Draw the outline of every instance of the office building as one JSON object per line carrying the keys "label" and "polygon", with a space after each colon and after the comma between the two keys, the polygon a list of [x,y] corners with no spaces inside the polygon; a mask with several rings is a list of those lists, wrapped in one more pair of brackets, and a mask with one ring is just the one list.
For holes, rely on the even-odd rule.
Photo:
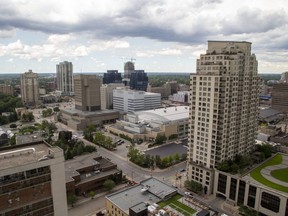
{"label": "office building", "polygon": [[251,54],[251,42],[219,41],[208,41],[208,48],[205,54],[201,54],[199,59],[197,59],[197,69],[196,74],[191,75],[190,79],[191,83],[190,100],[190,125],[188,163],[187,167],[189,180],[193,180],[202,184],[206,193],[211,194],[213,191],[214,169],[219,163],[229,159],[233,160],[236,154],[241,155],[249,154],[253,149],[255,142],[257,127],[258,105],[258,99],[260,80],[257,74],[257,62],[255,54]]}
{"label": "office building", "polygon": [[61,95],[67,96],[72,95],[74,95],[73,73],[73,66],[72,62],[64,61],[65,62],[60,62],[60,63],[56,65],[57,84],[57,90],[61,92]]}
{"label": "office building", "polygon": [[168,98],[171,94],[171,88],[170,84],[166,83],[161,87],[152,87],[148,82],[147,91],[147,92],[158,93],[162,94],[161,95],[161,98],[169,99]]}
{"label": "office building", "polygon": [[281,77],[280,82],[283,83],[288,83],[288,71],[284,72],[281,74]]}
{"label": "office building", "polygon": [[100,127],[107,123],[114,123],[119,117],[119,112],[111,110],[101,110],[101,103],[100,92],[101,80],[95,75],[81,75],[74,76],[75,92],[75,108],[65,109],[61,109],[59,116],[63,123],[76,130],[81,130],[85,129],[89,125],[94,125]]}
{"label": "office building", "polygon": [[14,94],[14,90],[13,86],[4,84],[0,84],[0,92],[8,95],[13,95]]}
{"label": "office building", "polygon": [[100,90],[101,84],[101,80],[95,75],[85,75],[81,74],[74,77],[75,91],[75,108],[82,111],[93,111],[100,110],[101,108]]}
{"label": "office building", "polygon": [[136,90],[145,91],[147,90],[148,82],[148,78],[147,73],[144,72],[144,70],[133,70],[135,71],[131,73],[130,78],[130,84],[129,82],[130,89]]}
{"label": "office building", "polygon": [[158,93],[148,93],[143,91],[139,91],[123,89],[114,89],[113,92],[113,110],[115,110],[128,113],[131,112],[143,110],[155,109],[160,107],[161,105],[161,95]]}
{"label": "office building", "polygon": [[288,111],[288,83],[279,83],[273,85],[272,94],[272,108],[282,112],[287,113]]}
{"label": "office building", "polygon": [[54,216],[67,216],[67,206],[65,184],[64,159],[62,148],[51,146],[45,142],[37,142],[0,148],[0,161],[1,165],[0,170],[0,215],[17,215]]}
{"label": "office building", "polygon": [[189,91],[178,91],[177,93],[173,94],[172,98],[170,99],[175,102],[188,103],[189,97]]}
{"label": "office building", "polygon": [[21,95],[23,104],[30,106],[34,106],[34,105],[38,104],[39,100],[39,89],[38,74],[33,72],[30,69],[29,71],[24,73],[25,74],[21,74]]}
{"label": "office building", "polygon": [[101,109],[113,109],[113,90],[117,88],[118,87],[124,87],[124,84],[122,83],[111,83],[109,84],[102,84],[102,85],[100,89],[101,101]]}
{"label": "office building", "polygon": [[118,70],[107,70],[107,73],[104,73],[103,82],[103,84],[118,83],[122,83],[122,80],[121,73],[118,73]]}

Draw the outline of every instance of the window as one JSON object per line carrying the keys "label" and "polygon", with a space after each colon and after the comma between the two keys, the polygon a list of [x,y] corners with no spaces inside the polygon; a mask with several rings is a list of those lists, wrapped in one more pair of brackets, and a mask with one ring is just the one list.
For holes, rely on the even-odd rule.
{"label": "window", "polygon": [[264,192],[262,193],[261,202],[261,206],[272,211],[277,213],[278,211],[279,213],[280,202],[280,198],[271,194],[267,193],[268,192]]}
{"label": "window", "polygon": [[222,174],[219,174],[218,185],[218,189],[216,189],[220,192],[225,194],[226,192],[226,188],[227,176]]}
{"label": "window", "polygon": [[257,188],[254,186],[250,185],[249,188],[248,198],[247,205],[250,207],[254,208],[255,206],[255,200]]}
{"label": "window", "polygon": [[245,182],[240,180],[239,188],[238,193],[238,197],[237,204],[240,205],[244,203],[245,190],[246,184]]}
{"label": "window", "polygon": [[231,177],[230,191],[229,198],[235,201],[236,195],[237,181],[236,179],[232,178]]}

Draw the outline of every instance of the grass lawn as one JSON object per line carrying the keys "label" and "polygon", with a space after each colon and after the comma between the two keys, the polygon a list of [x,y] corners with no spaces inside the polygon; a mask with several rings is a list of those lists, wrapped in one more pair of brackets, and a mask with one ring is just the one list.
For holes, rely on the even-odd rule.
{"label": "grass lawn", "polygon": [[271,188],[281,191],[286,192],[288,193],[288,187],[283,186],[275,183],[268,180],[262,176],[261,171],[262,169],[268,166],[272,166],[274,165],[281,164],[282,162],[282,155],[280,154],[278,154],[272,158],[250,172],[250,176],[256,180],[257,181]]}
{"label": "grass lawn", "polygon": [[162,208],[168,205],[172,208],[188,216],[195,213],[197,211],[193,209],[178,201],[182,196],[178,194],[165,201],[158,203],[158,205]]}
{"label": "grass lawn", "polygon": [[288,183],[288,168],[284,168],[284,169],[275,170],[271,172],[271,175],[275,178],[279,179],[280,180]]}

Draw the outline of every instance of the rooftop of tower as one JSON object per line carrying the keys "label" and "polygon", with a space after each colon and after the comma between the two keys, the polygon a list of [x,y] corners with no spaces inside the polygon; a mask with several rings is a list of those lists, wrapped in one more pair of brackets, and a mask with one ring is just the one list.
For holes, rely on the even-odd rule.
{"label": "rooftop of tower", "polygon": [[20,166],[52,159],[57,156],[58,156],[59,152],[61,155],[63,150],[58,147],[51,146],[47,143],[43,141],[19,145],[4,147],[0,149],[0,165],[1,163],[0,171],[16,167],[20,167]]}

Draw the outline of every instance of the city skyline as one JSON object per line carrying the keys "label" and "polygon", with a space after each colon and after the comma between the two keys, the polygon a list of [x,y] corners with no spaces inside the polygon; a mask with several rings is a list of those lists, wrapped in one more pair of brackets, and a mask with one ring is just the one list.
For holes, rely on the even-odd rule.
{"label": "city skyline", "polygon": [[23,73],[30,69],[38,73],[56,73],[55,65],[63,61],[69,61],[73,63],[75,72],[104,72],[108,70],[117,70],[122,73],[124,69],[124,62],[135,59],[136,68],[145,70],[145,72],[181,72],[194,73],[196,69],[196,60],[200,53],[206,52],[207,40],[249,41],[253,43],[252,53],[257,53],[259,64],[259,73],[280,73],[288,70],[287,59],[287,45],[288,37],[285,33],[288,28],[288,4],[285,0],[267,1],[252,1],[245,0],[234,1],[232,5],[228,0],[182,1],[157,1],[111,1],[97,2],[88,0],[84,2],[76,1],[48,1],[16,1],[0,2],[0,56],[1,62],[0,73]]}

